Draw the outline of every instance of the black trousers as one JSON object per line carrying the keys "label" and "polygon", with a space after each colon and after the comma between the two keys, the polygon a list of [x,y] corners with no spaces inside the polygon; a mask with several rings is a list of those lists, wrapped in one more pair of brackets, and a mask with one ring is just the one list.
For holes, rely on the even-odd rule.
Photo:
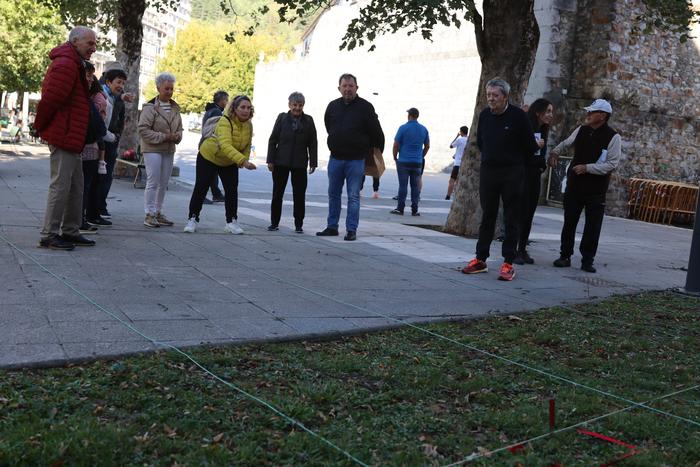
{"label": "black trousers", "polygon": [[518,234],[518,224],[520,204],[524,174],[524,166],[490,166],[482,165],[480,171],[480,183],[479,187],[480,203],[482,210],[482,216],[476,250],[476,255],[479,260],[485,261],[490,256],[490,246],[493,239],[499,206],[499,199],[503,202],[504,213],[505,233],[502,249],[502,253],[505,262],[512,263],[515,253]]}
{"label": "black trousers", "polygon": [[205,159],[202,155],[198,153],[196,164],[196,177],[195,186],[191,198],[189,206],[189,218],[195,217],[198,222],[204,199],[210,187],[212,178],[218,176],[221,180],[223,187],[225,200],[226,222],[232,222],[233,219],[237,219],[237,210],[238,166],[234,165],[223,167],[217,165]]}
{"label": "black trousers", "polygon": [[523,191],[520,208],[519,235],[516,249],[518,253],[527,251],[527,244],[531,230],[533,219],[539,200],[541,181],[541,169],[536,166],[525,166],[525,176],[523,180]]}
{"label": "black trousers", "polygon": [[281,218],[283,198],[289,177],[291,172],[291,181],[293,192],[293,215],[296,228],[302,228],[305,215],[305,193],[307,186],[307,173],[305,168],[293,168],[281,166],[275,164],[272,172],[273,184],[273,192],[271,204],[271,224],[275,226],[279,224]]}
{"label": "black trousers", "polygon": [[220,198],[222,195],[222,193],[218,186],[218,178],[217,174],[214,174],[211,179],[210,184],[211,193],[213,198]]}
{"label": "black trousers", "polygon": [[[373,191],[375,192],[379,191],[380,183],[380,178],[376,177],[372,177],[373,179]],[[364,185],[366,178],[366,176],[364,176],[362,181],[361,190],[364,189]]]}
{"label": "black trousers", "polygon": [[85,160],[82,162],[84,182],[83,199],[83,221],[96,219],[99,215],[98,202],[99,204],[99,193],[98,160]]}
{"label": "black trousers", "polygon": [[584,264],[592,264],[597,251],[605,209],[605,194],[591,195],[583,195],[571,193],[567,191],[564,196],[564,223],[561,234],[561,245],[560,256],[565,257],[572,257],[574,249],[576,229],[581,214],[585,209],[585,221],[583,234],[579,249]]}
{"label": "black trousers", "polygon": [[98,207],[100,211],[105,211],[107,208],[107,199],[113,180],[113,173],[118,153],[118,142],[105,142],[105,155],[106,169],[107,173],[98,176]]}

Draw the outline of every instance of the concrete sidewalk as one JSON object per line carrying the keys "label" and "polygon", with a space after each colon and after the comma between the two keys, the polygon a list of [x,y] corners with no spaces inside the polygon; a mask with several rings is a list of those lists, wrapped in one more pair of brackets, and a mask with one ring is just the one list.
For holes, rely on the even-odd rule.
{"label": "concrete sidewalk", "polygon": [[149,229],[143,226],[143,191],[133,189],[128,181],[115,180],[109,205],[114,224],[93,236],[98,246],[62,252],[36,248],[48,187],[48,153],[45,147],[20,146],[18,154],[0,151],[0,280],[0,366],[9,367],[59,364],[63,362],[153,350],[158,348],[137,331],[155,340],[178,346],[285,339],[355,332],[399,325],[396,319],[417,322],[475,317],[495,313],[513,313],[566,303],[576,303],[613,295],[683,286],[692,231],[606,217],[597,262],[598,274],[580,272],[578,257],[571,269],[556,269],[550,264],[558,255],[562,211],[540,206],[533,227],[531,253],[538,264],[517,267],[517,278],[511,283],[496,281],[501,243],[493,243],[490,273],[467,277],[456,270],[472,257],[476,242],[412,225],[443,225],[450,201],[426,201],[421,204],[422,217],[389,215],[394,201],[363,199],[358,241],[315,237],[314,232],[325,227],[326,196],[308,195],[304,236],[292,231],[291,206],[285,203],[282,226],[279,232],[267,232],[271,183],[253,192],[240,192],[239,219],[247,234],[236,237],[223,233],[224,209],[221,205],[205,206],[198,234],[182,234],[191,190],[181,183],[171,183],[164,212],[178,223],[172,228]]}

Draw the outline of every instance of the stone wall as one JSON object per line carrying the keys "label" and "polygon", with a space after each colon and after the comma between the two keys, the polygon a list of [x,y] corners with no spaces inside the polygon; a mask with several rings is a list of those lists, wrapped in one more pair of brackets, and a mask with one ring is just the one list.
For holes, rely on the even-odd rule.
{"label": "stone wall", "polygon": [[[598,97],[609,99],[614,109],[611,124],[623,137],[623,156],[620,166],[613,176],[608,198],[608,214],[626,215],[627,180],[632,177],[679,181],[696,184],[700,181],[698,151],[700,144],[700,51],[699,28],[694,31],[695,39],[683,44],[676,35],[657,30],[649,35],[637,31],[644,28],[633,21],[646,8],[641,0],[577,0],[573,20],[576,26],[559,38],[566,40],[551,48],[550,66],[544,80],[532,80],[545,85],[542,94],[558,104],[558,118],[552,132],[552,143],[556,143],[583,121],[585,112],[580,109]],[[567,15],[571,14],[571,2],[559,2],[560,7],[566,6]],[[535,71],[542,68],[543,62],[539,60]]]}

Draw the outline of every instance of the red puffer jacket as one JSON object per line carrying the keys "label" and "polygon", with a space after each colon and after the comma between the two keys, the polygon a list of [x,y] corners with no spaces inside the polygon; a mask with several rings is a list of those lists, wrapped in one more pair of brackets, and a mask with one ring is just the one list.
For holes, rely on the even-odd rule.
{"label": "red puffer jacket", "polygon": [[52,60],[42,84],[41,99],[38,105],[34,125],[40,136],[50,144],[71,152],[80,153],[85,145],[89,119],[88,85],[81,57],[70,43],[67,42],[51,50],[48,57]]}

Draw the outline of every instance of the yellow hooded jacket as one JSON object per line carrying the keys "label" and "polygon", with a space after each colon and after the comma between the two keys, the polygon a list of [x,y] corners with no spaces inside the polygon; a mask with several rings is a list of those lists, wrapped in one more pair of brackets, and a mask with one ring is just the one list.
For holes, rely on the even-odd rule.
{"label": "yellow hooded jacket", "polygon": [[249,120],[244,122],[240,122],[237,117],[230,119],[223,115],[219,120],[214,131],[214,136],[208,138],[203,141],[199,149],[200,154],[207,160],[218,166],[225,167],[235,164],[240,167],[249,159],[251,149],[252,133],[252,124]]}

